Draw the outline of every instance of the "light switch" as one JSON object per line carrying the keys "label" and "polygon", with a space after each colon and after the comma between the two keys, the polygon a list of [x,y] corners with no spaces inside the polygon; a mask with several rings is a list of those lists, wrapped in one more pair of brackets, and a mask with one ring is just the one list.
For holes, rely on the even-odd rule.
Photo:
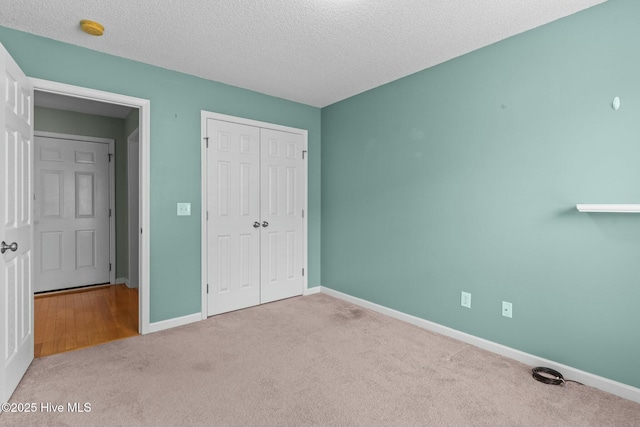
{"label": "light switch", "polygon": [[177,215],[180,216],[190,216],[191,214],[191,203],[177,203]]}

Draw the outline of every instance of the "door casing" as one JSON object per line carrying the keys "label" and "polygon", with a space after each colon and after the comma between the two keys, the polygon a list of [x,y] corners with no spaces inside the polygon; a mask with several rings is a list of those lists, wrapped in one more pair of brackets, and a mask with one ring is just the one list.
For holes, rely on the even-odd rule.
{"label": "door casing", "polygon": [[[201,313],[202,319],[206,319],[208,312],[207,283],[208,272],[207,269],[208,259],[207,222],[207,196],[208,192],[207,173],[207,119],[211,119],[230,122],[245,125],[303,135],[304,142],[304,150],[308,157],[308,130],[301,129],[238,117],[201,110],[201,117],[201,232],[202,236],[201,241],[201,260],[202,272],[201,277],[202,283],[201,298],[202,304]],[[302,259],[305,273],[303,277],[303,295],[307,293],[308,287],[308,177],[308,162],[304,162],[304,184],[303,209],[305,213],[303,221],[303,252]]]}

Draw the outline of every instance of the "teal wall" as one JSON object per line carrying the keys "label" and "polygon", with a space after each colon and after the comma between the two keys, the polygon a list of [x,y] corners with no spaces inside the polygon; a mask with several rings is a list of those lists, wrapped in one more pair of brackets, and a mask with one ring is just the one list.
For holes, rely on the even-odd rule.
{"label": "teal wall", "polygon": [[[121,193],[116,193],[116,204],[126,207],[125,216],[121,222],[126,229],[124,234],[127,239],[125,244],[127,257],[126,262],[126,276],[122,276],[130,279],[128,274],[129,260],[129,247],[128,243],[129,231],[129,226],[128,222],[129,218],[128,182],[129,178],[128,167],[128,138],[139,126],[139,109],[136,108],[131,111],[124,121],[124,129],[125,147],[117,154],[117,161],[121,164],[124,169],[122,172],[125,177],[126,175],[126,190]],[[137,279],[132,282],[134,283],[138,283]]]}
{"label": "teal wall", "polygon": [[50,108],[35,107],[34,118],[34,130],[113,139],[115,140],[115,205],[116,249],[116,278],[128,278],[128,239],[127,184],[127,144],[125,130],[125,120],[121,119],[59,110]]}
{"label": "teal wall", "polygon": [[[578,214],[575,203],[640,203],[640,3],[636,0],[610,0],[604,4],[506,40],[322,109],[322,285],[502,344],[640,388],[640,340],[637,333],[640,322],[640,214]],[[513,302],[513,320],[500,316],[502,300]],[[460,291],[472,293],[472,309],[460,307]],[[622,108],[615,112],[610,106],[615,95],[621,98]]]}
{"label": "teal wall", "polygon": [[[150,322],[156,322],[201,311],[201,208],[200,131],[201,109],[309,130],[309,286],[320,286],[320,109],[129,60],[78,47],[6,28],[0,26],[0,41],[28,76],[148,99],[151,103],[151,172],[150,215],[151,219],[150,242]],[[192,202],[192,216],[176,217],[176,202]]]}

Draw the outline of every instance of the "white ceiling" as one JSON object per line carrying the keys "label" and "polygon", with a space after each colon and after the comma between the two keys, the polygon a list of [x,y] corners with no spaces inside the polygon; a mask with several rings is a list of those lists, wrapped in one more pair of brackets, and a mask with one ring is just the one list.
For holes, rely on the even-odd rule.
{"label": "white ceiling", "polygon": [[[318,107],[322,107],[514,35],[601,3],[606,0],[106,0],[0,0],[0,25],[100,51]],[[80,19],[92,19],[105,25],[104,37],[91,37],[79,29]]]}

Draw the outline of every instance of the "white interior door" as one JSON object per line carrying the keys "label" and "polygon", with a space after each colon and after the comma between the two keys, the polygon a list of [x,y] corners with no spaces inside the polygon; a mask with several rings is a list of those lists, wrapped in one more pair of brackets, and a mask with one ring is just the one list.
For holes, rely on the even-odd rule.
{"label": "white interior door", "polygon": [[0,85],[0,96],[4,104],[0,116],[0,127],[2,131],[0,186],[2,192],[0,196],[0,241],[11,248],[5,248],[0,256],[0,305],[2,324],[0,328],[0,403],[7,402],[33,359],[34,350],[33,335],[32,247],[33,231],[31,210],[33,145],[33,88],[30,82],[0,43],[0,69],[4,78]]}
{"label": "white interior door", "polygon": [[255,127],[208,119],[207,124],[207,131],[209,147],[207,151],[207,204],[208,218],[207,235],[208,249],[207,253],[208,277],[208,316],[256,305],[260,303],[260,174],[260,129]]}
{"label": "white interior door", "polygon": [[39,292],[110,282],[109,169],[109,144],[49,137],[35,136],[35,244],[37,249],[35,260],[35,291]]}
{"label": "white interior door", "polygon": [[268,129],[261,129],[261,220],[263,226],[261,240],[261,304],[303,294],[303,223],[304,191],[306,187],[306,177],[304,171],[304,162],[302,158],[304,148],[302,135]]}

